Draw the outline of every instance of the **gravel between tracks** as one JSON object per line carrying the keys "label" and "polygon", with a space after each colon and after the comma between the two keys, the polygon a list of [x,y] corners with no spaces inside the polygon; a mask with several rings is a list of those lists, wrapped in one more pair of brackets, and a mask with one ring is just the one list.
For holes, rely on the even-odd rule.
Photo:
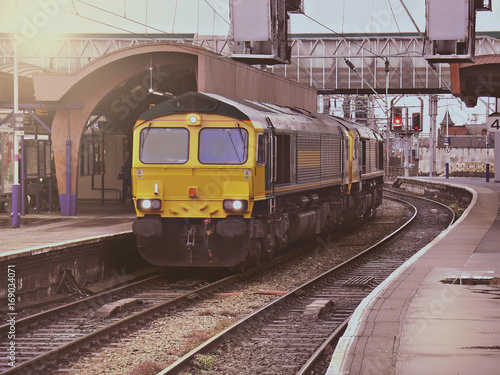
{"label": "gravel between tracks", "polygon": [[[360,229],[327,244],[318,242],[317,248],[306,255],[299,261],[280,266],[266,274],[265,280],[255,278],[241,282],[223,295],[215,295],[204,303],[202,308],[186,306],[182,313],[176,312],[175,316],[163,316],[127,335],[121,335],[120,341],[106,346],[96,352],[77,359],[75,363],[67,365],[65,373],[83,375],[95,375],[104,373],[108,375],[138,375],[143,373],[138,371],[137,366],[146,366],[146,362],[152,362],[162,368],[173,362],[205,340],[222,329],[273,300],[277,296],[258,293],[262,290],[287,291],[318,275],[337,264],[349,258],[361,247],[385,236],[408,217],[408,210],[399,204],[385,199],[375,217],[369,221]],[[68,372],[68,368],[74,369]]]}

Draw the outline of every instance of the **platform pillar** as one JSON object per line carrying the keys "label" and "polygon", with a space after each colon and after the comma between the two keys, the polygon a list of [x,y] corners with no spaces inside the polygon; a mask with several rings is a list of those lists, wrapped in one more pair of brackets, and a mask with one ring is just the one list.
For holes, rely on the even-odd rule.
{"label": "platform pillar", "polygon": [[12,209],[11,213],[12,219],[12,227],[16,228],[20,227],[20,214],[21,204],[20,206],[21,200],[21,189],[20,184],[17,183],[12,185]]}
{"label": "platform pillar", "polygon": [[65,177],[66,187],[65,194],[59,194],[60,205],[61,209],[61,216],[76,216],[76,204],[77,200],[76,194],[71,194],[71,141],[66,139],[66,154],[65,173]]}
{"label": "platform pillar", "polygon": [[496,182],[500,182],[500,132],[495,132],[495,176],[494,181]]}

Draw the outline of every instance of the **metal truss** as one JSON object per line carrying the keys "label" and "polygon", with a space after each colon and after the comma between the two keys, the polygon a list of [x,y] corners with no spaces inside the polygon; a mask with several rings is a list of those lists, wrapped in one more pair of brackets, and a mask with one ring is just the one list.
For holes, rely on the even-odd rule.
{"label": "metal truss", "polygon": [[[448,64],[429,64],[423,57],[423,40],[417,35],[404,36],[392,34],[376,36],[372,35],[350,35],[339,37],[325,36],[293,38],[292,43],[292,64],[288,66],[278,66],[271,68],[275,73],[307,84],[317,89],[320,94],[372,94],[373,90],[384,94],[386,87],[386,76],[385,61],[389,61],[389,93],[450,93],[450,69]],[[500,40],[491,36],[481,36],[476,38],[476,55],[491,54],[500,54]],[[354,66],[355,70],[348,66],[349,62]]]}
{"label": "metal truss", "polygon": [[[298,81],[316,88],[320,94],[371,94],[374,90],[381,94],[386,92],[386,77],[385,60],[389,62],[389,93],[412,93],[416,94],[433,93],[448,93],[450,89],[449,64],[430,65],[423,57],[423,41],[417,34],[398,35],[394,34],[378,35],[356,35],[334,36],[330,34],[296,36],[291,39],[292,55],[292,64],[261,67],[279,75]],[[72,73],[95,59],[118,50],[148,43],[169,42],[191,45],[197,45],[218,53],[229,55],[232,50],[231,42],[224,37],[199,37],[192,34],[168,36],[151,34],[148,38],[113,34],[95,35],[90,34],[85,36],[77,35],[65,37],[21,39],[19,51],[20,59],[23,63],[38,66],[48,71],[63,73]],[[491,54],[500,54],[500,39],[486,35],[476,37],[476,55]],[[11,34],[0,34],[0,68],[11,65],[13,57],[13,40]],[[349,68],[347,61],[355,68]]]}

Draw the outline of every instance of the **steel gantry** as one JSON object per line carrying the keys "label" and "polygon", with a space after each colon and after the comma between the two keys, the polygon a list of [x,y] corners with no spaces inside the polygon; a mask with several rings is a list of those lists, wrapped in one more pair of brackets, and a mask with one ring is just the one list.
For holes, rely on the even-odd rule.
{"label": "steel gantry", "polygon": [[[380,93],[385,93],[386,83],[385,60],[389,61],[389,93],[412,93],[416,94],[431,93],[450,93],[450,70],[448,64],[431,65],[422,57],[423,41],[417,33],[407,34],[346,34],[341,36],[332,34],[302,35],[292,35],[291,43],[292,57],[290,65],[261,66],[264,68],[284,77],[304,83],[318,90],[319,94],[371,94],[374,90]],[[47,35],[21,41],[19,55],[22,62],[50,71],[62,73],[71,73],[81,68],[98,57],[126,48],[148,43],[169,41],[182,44],[199,45],[229,58],[232,42],[223,37],[203,37],[193,34],[150,34],[143,36],[116,34],[74,34],[64,37]],[[500,32],[478,35],[476,39],[476,55],[500,54]],[[0,34],[0,71],[8,72],[12,69],[13,49],[12,34]]]}

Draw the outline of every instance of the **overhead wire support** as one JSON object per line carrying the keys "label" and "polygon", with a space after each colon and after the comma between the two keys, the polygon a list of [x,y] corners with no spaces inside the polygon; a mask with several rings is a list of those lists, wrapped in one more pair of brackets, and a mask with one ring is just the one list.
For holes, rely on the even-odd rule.
{"label": "overhead wire support", "polygon": [[[388,56],[384,56],[376,53],[370,49],[369,49],[358,43],[352,41],[348,41],[346,37],[343,35],[330,28],[324,24],[318,21],[304,13],[303,15],[310,20],[314,22],[328,30],[337,36],[343,39],[344,42],[352,44],[367,52],[375,57],[379,58],[385,62],[388,58]],[[411,83],[405,78],[402,75],[397,69],[389,64],[390,69],[396,73],[403,80],[407,82],[411,85]],[[421,51],[417,55],[422,56]],[[421,81],[420,76],[419,79]]]}
{"label": "overhead wire support", "polygon": [[[425,36],[420,30],[416,22],[411,14],[404,1],[405,0],[400,0],[400,2],[405,10],[410,19],[418,33],[422,39],[423,40],[425,41]],[[392,11],[392,6],[391,9]]]}
{"label": "overhead wire support", "polygon": [[[393,15],[396,26],[400,35],[402,35],[397,18],[395,14],[391,3],[390,0],[388,0],[388,4],[392,14]],[[413,18],[408,9],[403,2],[403,0],[401,0],[406,11],[409,17],[413,23],[417,30],[421,38],[424,38]],[[417,71],[414,63],[410,54],[407,54],[410,63],[413,68],[414,72],[416,72],[416,76],[421,84],[425,86]],[[420,58],[422,54],[423,53],[419,53]]]}
{"label": "overhead wire support", "polygon": [[[402,5],[404,9],[414,26],[423,42],[425,43],[426,38],[419,28],[411,13],[407,7],[404,1],[405,0],[399,0]],[[452,91],[450,87],[447,82],[446,82],[438,71],[436,67],[432,63],[428,62],[429,65],[438,78],[446,87],[450,92]],[[423,58],[423,51],[421,55]],[[392,8],[391,6],[391,10],[392,12]]]}
{"label": "overhead wire support", "polygon": [[82,0],[73,0],[73,7],[75,11],[75,15],[79,16],[86,19],[111,27],[131,33],[138,35],[143,35],[138,33],[137,34],[122,28],[109,24],[102,22],[83,16],[77,11],[74,1],[78,2],[82,4],[98,10],[103,12],[126,20],[134,23],[138,25],[147,27],[148,28],[167,35],[174,35],[174,34],[161,29],[156,28],[145,23],[140,22],[119,14],[105,9],[92,4],[86,2]]}
{"label": "overhead wire support", "polygon": [[[344,58],[344,60],[346,64],[352,71],[356,73],[361,80],[365,83],[376,96],[378,106],[385,112],[384,108],[382,106],[378,101],[381,98],[379,94],[370,84],[358,71],[357,69],[351,61],[346,58]],[[384,102],[386,100],[382,99],[383,103]]]}
{"label": "overhead wire support", "polygon": [[214,12],[216,14],[226,23],[230,26],[231,25],[229,21],[228,21],[219,13],[217,11],[207,0],[204,0],[205,2]]}

